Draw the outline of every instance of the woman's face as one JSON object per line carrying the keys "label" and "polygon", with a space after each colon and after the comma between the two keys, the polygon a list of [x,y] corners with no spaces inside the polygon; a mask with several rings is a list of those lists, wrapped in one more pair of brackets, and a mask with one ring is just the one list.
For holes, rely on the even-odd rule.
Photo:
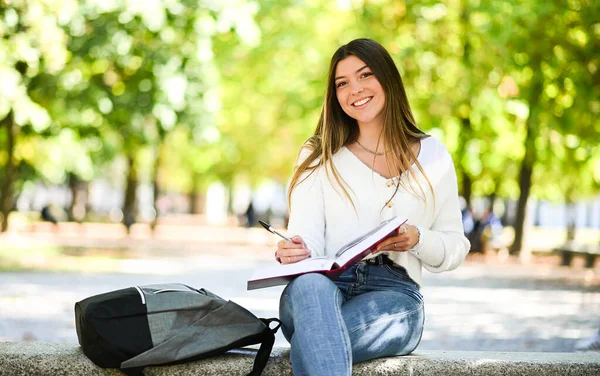
{"label": "woman's face", "polygon": [[347,115],[357,120],[358,124],[372,124],[381,125],[383,118],[383,111],[385,104],[385,93],[379,81],[369,67],[358,57],[352,55],[338,62],[335,73],[335,82],[336,94],[339,104]]}

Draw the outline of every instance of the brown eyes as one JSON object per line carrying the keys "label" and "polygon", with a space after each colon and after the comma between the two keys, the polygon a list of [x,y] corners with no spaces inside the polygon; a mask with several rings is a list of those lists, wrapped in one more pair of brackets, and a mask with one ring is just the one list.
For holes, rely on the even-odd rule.
{"label": "brown eyes", "polygon": [[[359,77],[359,79],[364,79],[374,75],[373,74],[373,73],[369,71],[365,71],[367,72],[362,72]],[[348,84],[347,81],[338,81],[335,86],[335,87],[339,89],[340,88],[347,85]]]}

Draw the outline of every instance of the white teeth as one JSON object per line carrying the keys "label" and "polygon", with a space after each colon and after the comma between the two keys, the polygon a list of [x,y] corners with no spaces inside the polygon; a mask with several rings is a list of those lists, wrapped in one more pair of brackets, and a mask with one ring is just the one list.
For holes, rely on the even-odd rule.
{"label": "white teeth", "polygon": [[359,101],[353,103],[353,106],[360,106],[364,104],[365,104],[371,100],[371,97],[367,97]]}

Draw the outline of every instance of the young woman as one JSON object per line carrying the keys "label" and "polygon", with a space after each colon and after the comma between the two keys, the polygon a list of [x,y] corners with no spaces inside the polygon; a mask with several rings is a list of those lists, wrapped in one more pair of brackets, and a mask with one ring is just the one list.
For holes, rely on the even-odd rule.
{"label": "young woman", "polygon": [[339,48],[332,57],[324,105],[316,131],[301,150],[289,191],[290,209],[289,232],[295,235],[292,242],[279,241],[276,257],[281,263],[295,263],[308,257],[323,255],[333,256],[342,245],[396,215],[409,218],[397,235],[386,239],[374,253],[342,274],[339,280],[333,281],[319,274],[308,274],[298,277],[285,288],[280,301],[280,316],[284,335],[291,345],[291,360],[294,375],[350,375],[353,363],[380,357],[410,354],[420,342],[424,322],[423,299],[419,291],[422,267],[436,273],[454,269],[464,260],[470,245],[464,236],[458,199],[456,175],[451,157],[442,143],[419,130],[413,117],[399,72],[388,52],[377,42],[367,39],[357,39]]}

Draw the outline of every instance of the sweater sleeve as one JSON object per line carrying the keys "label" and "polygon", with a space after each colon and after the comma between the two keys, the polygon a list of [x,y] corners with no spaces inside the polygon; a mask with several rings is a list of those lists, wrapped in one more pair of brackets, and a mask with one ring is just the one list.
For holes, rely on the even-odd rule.
{"label": "sweater sleeve", "polygon": [[470,244],[464,234],[458,196],[457,178],[452,159],[448,152],[444,150],[444,159],[440,162],[444,164],[442,179],[438,186],[443,187],[437,191],[440,195],[435,197],[436,213],[432,226],[428,229],[421,227],[422,244],[413,254],[421,260],[423,265],[427,270],[437,273],[454,269],[462,263],[470,248]]}
{"label": "sweater sleeve", "polygon": [[[320,177],[320,167],[305,173],[300,177],[299,182],[294,188],[291,195],[290,210],[290,216],[288,226],[288,233],[293,236],[297,235],[302,238],[313,256],[325,256],[325,211],[322,185]],[[307,158],[310,153],[310,149],[304,148],[300,153],[296,166],[299,166],[302,161]]]}

